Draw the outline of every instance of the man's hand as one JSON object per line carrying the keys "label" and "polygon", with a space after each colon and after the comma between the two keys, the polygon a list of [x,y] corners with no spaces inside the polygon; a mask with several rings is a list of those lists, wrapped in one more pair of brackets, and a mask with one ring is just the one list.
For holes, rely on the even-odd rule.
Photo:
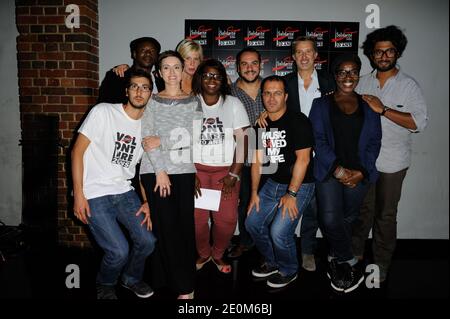
{"label": "man's hand", "polygon": [[286,212],[287,209],[289,216],[293,222],[299,213],[297,205],[297,199],[288,194],[285,194],[280,200],[280,202],[278,208],[282,207],[282,218],[285,218]]}
{"label": "man's hand", "polygon": [[225,200],[229,198],[231,196],[232,192],[237,180],[236,177],[232,177],[231,175],[226,175],[226,176],[219,180],[218,183],[223,183],[222,190],[224,197]]}
{"label": "man's hand", "polygon": [[166,198],[164,197],[170,196],[171,191],[170,190],[171,185],[170,180],[168,174],[164,171],[162,171],[156,175],[156,184],[153,192],[157,192],[159,187],[160,197]]}
{"label": "man's hand", "polygon": [[383,104],[378,97],[371,95],[362,95],[362,98],[369,106],[375,113],[381,114],[384,108],[384,106]]}
{"label": "man's hand", "polygon": [[267,116],[268,118],[268,112],[266,111],[262,111],[264,112],[261,112],[256,122],[261,128],[265,128],[268,124],[266,120]]}
{"label": "man's hand", "polygon": [[118,76],[123,78],[125,75],[125,71],[129,69],[130,67],[126,64],[122,64],[117,66],[112,69],[114,73]]}
{"label": "man's hand", "polygon": [[150,214],[150,209],[147,201],[145,201],[141,206],[139,210],[137,211],[136,216],[138,216],[143,213],[145,216],[142,222],[141,221],[141,226],[145,224],[146,224],[148,232],[152,230],[152,224]]}
{"label": "man's hand", "polygon": [[259,212],[260,206],[259,208],[260,199],[257,193],[253,193],[251,196],[248,207],[247,211],[247,215],[249,215],[251,212],[254,206],[256,206],[256,212]]}
{"label": "man's hand", "polygon": [[76,195],[74,198],[74,208],[73,208],[75,216],[82,222],[85,224],[88,224],[88,217],[91,217],[90,212],[90,208],[87,200],[82,194],[80,195]]}
{"label": "man's hand", "polygon": [[142,145],[144,149],[145,152],[148,152],[154,149],[159,147],[161,145],[161,141],[159,136],[147,136],[142,139]]}

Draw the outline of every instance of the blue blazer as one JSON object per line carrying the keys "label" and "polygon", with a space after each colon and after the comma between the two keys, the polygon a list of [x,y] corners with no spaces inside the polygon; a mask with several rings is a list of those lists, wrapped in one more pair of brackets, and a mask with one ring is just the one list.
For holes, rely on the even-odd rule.
{"label": "blue blazer", "polygon": [[[334,135],[330,117],[330,109],[332,106],[331,95],[314,99],[309,117],[312,124],[315,141],[314,172],[314,176],[317,181],[321,182],[327,179],[331,175],[331,171],[336,160]],[[376,168],[375,163],[380,151],[381,145],[381,138],[382,136],[380,115],[372,111],[368,104],[359,97],[359,107],[361,107],[364,113],[364,121],[359,141],[358,148],[360,163],[367,172],[369,176],[367,178],[370,183],[374,183],[378,177],[378,172]]]}

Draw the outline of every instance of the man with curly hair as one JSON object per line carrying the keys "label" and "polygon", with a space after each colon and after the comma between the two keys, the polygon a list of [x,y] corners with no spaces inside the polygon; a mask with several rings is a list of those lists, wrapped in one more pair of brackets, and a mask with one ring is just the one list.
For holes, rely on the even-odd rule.
{"label": "man with curly hair", "polygon": [[363,94],[363,98],[375,112],[380,114],[382,127],[382,144],[380,154],[376,163],[380,176],[376,183],[370,189],[361,208],[360,216],[353,230],[353,251],[355,256],[363,257],[365,243],[371,228],[373,237],[372,246],[374,261],[380,268],[380,282],[385,281],[395,248],[397,233],[397,209],[401,194],[402,184],[411,162],[412,142],[412,134],[424,130],[428,121],[426,104],[420,87],[414,79],[403,72],[397,64],[397,60],[401,57],[407,44],[407,39],[403,32],[396,26],[389,26],[384,28],[378,29],[368,35],[363,45],[363,51],[370,61],[373,71],[369,74],[361,78],[357,89],[358,93]]}

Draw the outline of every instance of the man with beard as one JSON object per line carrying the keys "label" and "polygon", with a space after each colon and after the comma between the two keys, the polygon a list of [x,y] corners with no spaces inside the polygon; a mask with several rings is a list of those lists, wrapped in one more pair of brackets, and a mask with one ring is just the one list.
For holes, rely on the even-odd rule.
{"label": "man with beard", "polygon": [[[158,75],[156,71],[152,72],[153,66],[157,61],[161,48],[160,43],[155,39],[151,37],[142,37],[131,41],[130,45],[131,57],[133,60],[133,65],[121,76],[117,75],[113,70],[108,71],[99,89],[99,94],[97,103],[127,103],[126,89],[127,79],[131,71],[141,70],[147,73],[152,77],[152,81],[159,89],[165,85]],[[139,181],[139,177],[140,163],[138,163],[136,169],[136,174],[131,179],[133,187],[141,199],[143,198],[140,188]]]}
{"label": "man with beard", "polygon": [[382,133],[382,142],[380,154],[376,162],[376,166],[381,175],[375,184],[370,189],[361,208],[360,217],[353,230],[353,249],[354,255],[362,259],[365,243],[371,228],[373,237],[372,246],[374,262],[379,266],[380,274],[380,282],[385,281],[396,243],[397,229],[397,209],[401,194],[402,184],[411,162],[412,134],[424,130],[427,124],[427,107],[421,89],[415,80],[397,67],[397,61],[402,55],[407,44],[407,39],[403,32],[396,26],[389,26],[377,30],[369,34],[363,44],[363,51],[370,61],[374,70],[369,74],[361,78],[357,90],[373,110],[381,115]]}
{"label": "man with beard", "polygon": [[[74,214],[82,223],[87,224],[98,245],[105,251],[97,277],[97,299],[116,299],[115,286],[121,275],[121,285],[132,291],[140,298],[147,298],[153,294],[153,290],[142,281],[146,257],[152,253],[155,245],[155,238],[151,232],[150,208],[145,200],[142,204],[128,180],[134,176],[136,164],[144,153],[141,144],[141,118],[151,94],[152,81],[148,73],[142,70],[133,70],[128,74],[126,93],[128,103],[111,104],[103,103],[94,106],[80,128],[72,153],[72,170],[74,197]],[[119,224],[126,228],[133,243],[130,253],[128,242]]]}
{"label": "man with beard", "polygon": [[131,70],[143,70],[153,77],[153,82],[159,90],[162,81],[159,77],[155,76],[156,72],[152,72],[153,67],[157,60],[161,49],[160,43],[155,39],[151,37],[141,37],[130,42],[130,50],[133,63],[132,67],[125,71],[125,76],[119,76],[112,70],[108,71],[105,76],[99,89],[99,94],[97,103],[126,103],[127,99],[125,92],[126,78]]}
{"label": "man with beard", "polygon": [[[237,54],[236,59],[237,70],[239,77],[231,86],[231,94],[239,99],[244,105],[251,124],[255,124],[257,117],[264,109],[261,98],[260,85],[262,80],[260,76],[261,62],[261,55],[255,48],[244,48]],[[237,258],[250,249],[253,245],[253,241],[250,235],[245,228],[245,221],[247,214],[247,207],[250,199],[251,187],[251,165],[248,160],[242,168],[240,180],[241,181],[238,212],[239,242],[233,247],[228,255],[231,258]]]}

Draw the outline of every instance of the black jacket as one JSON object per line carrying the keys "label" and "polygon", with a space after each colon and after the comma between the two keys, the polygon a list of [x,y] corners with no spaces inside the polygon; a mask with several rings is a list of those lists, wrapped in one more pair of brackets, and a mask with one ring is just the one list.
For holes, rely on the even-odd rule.
{"label": "black jacket", "polygon": [[[298,89],[298,74],[296,71],[286,75],[284,78],[286,79],[288,93],[287,106],[288,109],[294,112],[299,112],[301,111],[299,94]],[[317,70],[319,86],[319,90],[321,91],[321,95],[323,96],[332,92],[335,90],[335,83],[334,79],[327,71],[321,70]]]}
{"label": "black jacket", "polygon": [[[131,69],[130,67],[125,73],[125,77],[119,77],[111,70],[107,72],[103,80],[99,89],[99,95],[96,103],[109,103],[113,104],[120,103],[126,103],[127,99],[125,90],[126,88],[126,80],[127,76]],[[155,75],[156,71],[153,72],[156,83],[152,83],[157,87],[158,91],[162,90],[164,86],[163,80]]]}

